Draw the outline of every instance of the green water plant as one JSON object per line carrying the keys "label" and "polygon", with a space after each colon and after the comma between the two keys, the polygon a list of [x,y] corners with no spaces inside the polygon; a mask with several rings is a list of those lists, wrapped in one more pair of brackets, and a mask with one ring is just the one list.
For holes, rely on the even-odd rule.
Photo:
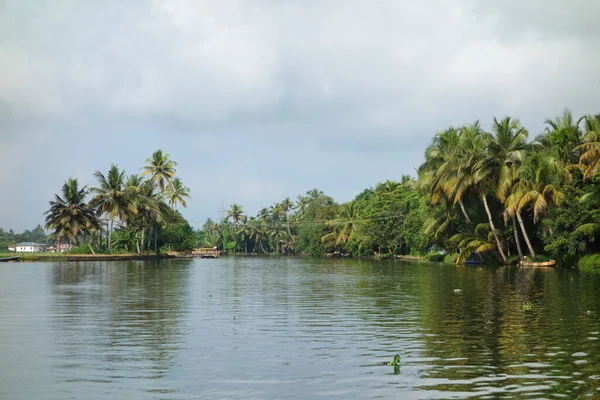
{"label": "green water plant", "polygon": [[527,312],[532,311],[533,309],[533,304],[530,302],[523,302],[522,305],[523,310]]}
{"label": "green water plant", "polygon": [[398,354],[396,354],[393,359],[389,363],[390,366],[393,366],[394,370],[394,374],[398,375],[400,371],[400,355]]}

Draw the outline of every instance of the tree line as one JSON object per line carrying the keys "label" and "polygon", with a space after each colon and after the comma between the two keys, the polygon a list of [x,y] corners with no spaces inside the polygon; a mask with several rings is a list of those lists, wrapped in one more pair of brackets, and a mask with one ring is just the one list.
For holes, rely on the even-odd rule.
{"label": "tree line", "polygon": [[340,204],[317,189],[310,191],[293,201],[286,198],[260,210],[256,216],[246,216],[241,205],[233,203],[220,222],[208,219],[198,234],[200,243],[236,252],[322,255],[328,253],[364,256],[379,254],[403,254],[420,255],[440,251],[455,253],[457,263],[473,257],[492,262],[507,263],[512,259],[527,257],[532,259],[555,258],[564,263],[573,263],[584,255],[600,251],[598,236],[600,229],[600,115],[586,115],[577,119],[566,109],[562,116],[546,120],[543,132],[531,139],[528,130],[516,119],[509,117],[494,120],[490,131],[486,131],[478,121],[468,125],[448,128],[435,135],[425,151],[423,164],[418,167],[418,180],[404,175],[400,182],[387,181],[366,189],[349,202]]}
{"label": "tree line", "polygon": [[46,214],[45,225],[54,240],[82,246],[81,252],[135,252],[140,253],[153,251],[158,253],[161,247],[166,246],[175,250],[189,250],[195,246],[194,231],[177,209],[178,205],[186,206],[186,199],[190,197],[190,191],[176,175],[176,162],[170,159],[170,155],[159,149],[147,159],[141,174],[128,174],[113,163],[106,174],[98,170],[93,174],[98,184],[93,187],[81,186],[76,178],[69,178],[62,187],[61,194],[56,194]]}

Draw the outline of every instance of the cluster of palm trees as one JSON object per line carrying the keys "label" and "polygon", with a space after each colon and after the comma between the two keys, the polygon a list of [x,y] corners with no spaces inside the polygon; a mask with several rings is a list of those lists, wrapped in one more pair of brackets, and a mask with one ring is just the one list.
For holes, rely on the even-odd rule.
{"label": "cluster of palm trees", "polygon": [[[217,246],[236,252],[243,249],[246,253],[250,252],[267,254],[271,253],[282,254],[294,253],[296,236],[292,232],[292,226],[293,222],[291,212],[296,206],[288,197],[270,207],[261,209],[256,217],[244,215],[243,207],[236,203],[232,204],[229,209],[225,211],[225,219],[219,224],[209,218],[204,225],[203,229],[206,235],[206,244]],[[298,212],[293,215],[294,221],[301,216]]]}
{"label": "cluster of palm trees", "polygon": [[[500,120],[494,119],[491,132],[485,131],[478,122],[458,128],[449,128],[435,136],[425,152],[425,162],[419,167],[419,185],[426,191],[434,210],[426,226],[427,232],[438,238],[451,232],[453,241],[461,251],[460,261],[473,253],[480,254],[495,252],[502,262],[506,263],[511,241],[519,254],[523,258],[520,239],[522,235],[530,256],[535,260],[536,254],[530,237],[532,230],[542,223],[550,207],[558,205],[565,192],[574,179],[591,179],[597,175],[600,167],[600,115],[588,115],[576,120],[567,109],[561,117],[545,121],[547,126],[542,134],[530,141],[528,132],[518,120],[507,117]],[[485,223],[477,219],[479,206],[483,206],[487,218]]]}
{"label": "cluster of palm trees", "polygon": [[[179,204],[186,207],[186,198],[190,198],[190,191],[176,175],[176,163],[170,159],[170,155],[159,149],[148,158],[141,174],[126,175],[125,171],[113,163],[106,174],[97,171],[93,174],[97,181],[97,186],[90,188],[86,186],[80,187],[78,180],[70,177],[62,187],[62,195],[55,195],[55,199],[50,202],[50,208],[46,213],[46,228],[51,231],[54,238],[57,242],[67,241],[72,244],[76,245],[82,242],[90,246],[92,253],[96,243],[103,247],[102,232],[106,231],[105,249],[109,252],[113,253],[115,223],[130,239],[129,244],[133,243],[138,253],[151,249],[154,241],[154,250],[158,251],[157,242],[159,230],[174,216],[180,216],[176,209]],[[125,245],[121,250],[134,251]],[[105,217],[106,228],[102,222],[101,217]],[[89,202],[85,202],[88,195],[92,196]]]}

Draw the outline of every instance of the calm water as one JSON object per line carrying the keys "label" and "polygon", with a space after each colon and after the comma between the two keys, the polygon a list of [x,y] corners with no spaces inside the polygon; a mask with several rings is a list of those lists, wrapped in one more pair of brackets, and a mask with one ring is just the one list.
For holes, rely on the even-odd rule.
{"label": "calm water", "polygon": [[[0,264],[0,398],[11,399],[244,399],[315,398],[348,399],[381,398],[418,399],[482,398],[599,398],[600,382],[600,276],[558,270],[458,268],[444,265],[336,260],[226,258],[218,260],[180,260],[156,263],[36,263]],[[399,352],[402,365],[398,375],[386,364]],[[524,300],[533,303],[531,312],[522,309]]]}

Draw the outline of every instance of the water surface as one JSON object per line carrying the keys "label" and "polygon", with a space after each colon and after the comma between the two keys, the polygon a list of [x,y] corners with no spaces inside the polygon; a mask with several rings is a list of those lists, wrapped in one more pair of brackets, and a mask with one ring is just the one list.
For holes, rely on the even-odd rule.
{"label": "water surface", "polygon": [[[341,260],[224,258],[217,260],[179,260],[155,262],[23,263],[0,265],[0,398],[13,399],[192,399],[303,399],[312,398],[353,399],[376,398],[429,399],[598,398],[600,390],[600,276],[554,269],[484,268],[456,267],[437,264]],[[399,375],[387,363],[398,353],[402,357]],[[531,312],[523,309],[522,302],[532,302]]]}

